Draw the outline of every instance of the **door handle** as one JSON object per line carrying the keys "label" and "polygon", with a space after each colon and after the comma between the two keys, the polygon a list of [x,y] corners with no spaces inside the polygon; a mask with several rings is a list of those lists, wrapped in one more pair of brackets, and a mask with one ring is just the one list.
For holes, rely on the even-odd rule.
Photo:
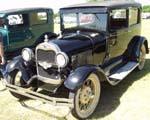
{"label": "door handle", "polygon": [[129,33],[133,32],[131,30],[126,30],[125,32]]}
{"label": "door handle", "polygon": [[110,39],[109,42],[110,47],[111,46],[115,46],[117,43],[117,39]]}

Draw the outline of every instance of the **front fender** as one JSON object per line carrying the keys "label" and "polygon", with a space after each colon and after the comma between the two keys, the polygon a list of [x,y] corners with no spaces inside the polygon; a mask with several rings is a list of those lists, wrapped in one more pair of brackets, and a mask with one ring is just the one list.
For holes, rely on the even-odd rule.
{"label": "front fender", "polygon": [[23,65],[24,60],[23,60],[21,56],[19,56],[15,58],[8,63],[6,67],[6,74],[9,75],[9,73],[13,72],[13,71],[17,70],[21,71],[23,80],[26,82],[29,80],[30,76],[29,76],[27,71]]}
{"label": "front fender", "polygon": [[98,76],[98,78],[100,74],[102,78],[102,76],[103,76],[105,80],[105,76],[102,70],[99,66],[89,65],[85,66],[82,66],[77,68],[72,72],[71,73],[65,81],[64,83],[65,87],[66,87],[71,90],[74,90],[80,87],[91,73],[95,72]]}
{"label": "front fender", "polygon": [[16,69],[20,69],[21,67],[21,63],[22,65],[23,60],[21,56],[18,56],[16,57],[12,60],[9,62],[8,63],[6,66],[6,72],[9,73]]}

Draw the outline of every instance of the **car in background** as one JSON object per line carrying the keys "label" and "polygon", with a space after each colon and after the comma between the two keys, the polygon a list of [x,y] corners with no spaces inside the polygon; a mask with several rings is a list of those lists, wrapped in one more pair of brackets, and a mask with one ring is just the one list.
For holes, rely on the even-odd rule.
{"label": "car in background", "polygon": [[53,14],[53,10],[50,8],[22,8],[18,9],[13,9],[2,11],[0,11],[0,33],[2,33],[3,37],[3,41],[5,56],[7,60],[9,60],[16,56],[21,54],[21,52],[22,48],[27,47],[33,48],[34,47],[41,42],[42,42],[42,39],[39,39],[41,35],[45,32],[47,33],[50,32],[54,32]]}
{"label": "car in background", "polygon": [[142,13],[142,18],[145,19],[150,19],[150,12],[148,13]]}

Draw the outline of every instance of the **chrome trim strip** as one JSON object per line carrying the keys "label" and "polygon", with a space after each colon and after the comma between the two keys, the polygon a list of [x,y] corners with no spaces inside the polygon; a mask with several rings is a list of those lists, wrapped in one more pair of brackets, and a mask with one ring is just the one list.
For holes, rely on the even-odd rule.
{"label": "chrome trim strip", "polygon": [[53,50],[57,53],[62,51],[60,49],[56,44],[49,42],[45,42],[40,44],[36,47],[36,52],[38,49],[47,50]]}
{"label": "chrome trim strip", "polygon": [[60,85],[63,81],[61,78],[57,79],[48,78],[38,75],[38,79],[43,82],[47,84]]}

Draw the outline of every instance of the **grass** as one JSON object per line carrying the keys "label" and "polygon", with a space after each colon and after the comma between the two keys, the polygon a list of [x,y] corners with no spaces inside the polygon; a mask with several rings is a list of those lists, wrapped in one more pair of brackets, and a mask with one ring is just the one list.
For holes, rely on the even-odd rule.
{"label": "grass", "polygon": [[[134,71],[118,85],[114,87],[109,85],[106,83],[102,84],[102,90],[101,99],[97,108],[97,109],[94,114],[90,119],[93,120],[142,120],[149,120],[150,118],[150,107],[149,103],[150,99],[149,95],[150,85],[150,72],[149,74],[150,68],[150,55],[147,55],[147,59],[146,64],[144,70],[140,71]],[[33,100],[29,100],[21,103],[16,99],[10,95],[10,94],[7,90],[3,90],[4,87],[0,84],[0,120],[76,120],[69,112],[68,114],[69,109],[62,107],[54,107],[48,104],[45,104],[39,101]],[[142,35],[146,36],[146,38],[150,40],[149,28],[150,24],[150,20],[143,20],[142,29]]]}

